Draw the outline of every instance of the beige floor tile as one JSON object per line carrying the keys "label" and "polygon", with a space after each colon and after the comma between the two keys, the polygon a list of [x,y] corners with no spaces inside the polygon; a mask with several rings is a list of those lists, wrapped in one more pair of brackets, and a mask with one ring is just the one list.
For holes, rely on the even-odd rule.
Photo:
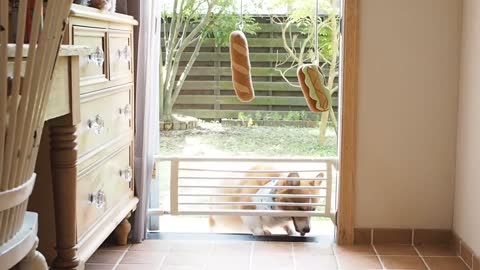
{"label": "beige floor tile", "polygon": [[331,245],[322,244],[314,243],[293,243],[293,248],[295,256],[299,255],[312,256],[320,256],[333,255],[333,250]]}
{"label": "beige floor tile", "polygon": [[109,264],[116,264],[123,255],[125,252],[124,251],[114,250],[100,250],[102,249],[98,250],[91,256],[87,262],[88,263]]}
{"label": "beige floor tile", "polygon": [[216,255],[213,255],[208,258],[207,265],[210,266],[217,265],[229,266],[233,265],[238,266],[248,267],[250,263],[250,256],[246,254],[242,255],[224,255],[220,256]]}
{"label": "beige floor tile", "polygon": [[98,249],[101,250],[111,250],[124,251],[130,247],[132,245],[124,245],[122,246],[110,244],[102,244],[102,246]]}
{"label": "beige floor tile", "polygon": [[[252,265],[250,269],[248,270],[295,270],[294,266],[287,265],[283,266],[277,266],[273,267],[267,266],[260,266]],[[225,270],[227,270],[226,268]]]}
{"label": "beige floor tile", "polygon": [[270,256],[280,255],[285,256],[289,256],[289,255],[293,254],[293,248],[292,243],[278,242],[255,242],[254,244],[253,251],[253,255]]}
{"label": "beige floor tile", "polygon": [[416,256],[418,255],[414,247],[410,245],[374,245],[376,250],[379,255],[399,255]]}
{"label": "beige floor tile", "polygon": [[123,258],[120,263],[123,264],[150,264],[159,265],[165,258],[167,254],[166,252],[162,251],[128,251]]}
{"label": "beige floor tile", "polygon": [[376,255],[375,251],[371,245],[365,245],[345,246],[338,246],[334,245],[333,248],[335,255],[339,255],[358,256],[367,256]]}
{"label": "beige floor tile", "polygon": [[136,251],[169,251],[171,246],[169,242],[168,241],[154,240],[146,240],[139,244],[132,244],[129,250]]}
{"label": "beige floor tile", "polygon": [[386,269],[394,269],[398,270],[402,269],[417,270],[427,270],[427,268],[420,257],[418,256],[380,256],[380,258],[384,265]]}
{"label": "beige floor tile", "polygon": [[457,256],[456,252],[453,247],[452,247],[448,245],[420,245],[415,247],[417,248],[417,249],[422,256]]}
{"label": "beige floor tile", "polygon": [[251,261],[251,266],[257,269],[261,269],[261,267],[270,268],[278,267],[283,268],[293,268],[294,266],[294,260],[292,255],[281,255],[257,256],[253,255]]}
{"label": "beige floor tile", "polygon": [[186,251],[203,252],[203,253],[212,251],[214,245],[214,241],[169,241],[169,243],[172,252],[176,252],[179,251],[184,252]]}
{"label": "beige floor tile", "polygon": [[469,270],[468,268],[459,257],[425,257],[424,259],[431,270]]}
{"label": "beige floor tile", "polygon": [[206,265],[209,259],[209,257],[204,255],[189,253],[185,253],[175,252],[176,253],[171,253],[165,257],[164,265],[185,265],[194,266],[192,265],[202,266]]}
{"label": "beige floor tile", "polygon": [[119,264],[115,270],[158,270],[160,269],[160,265],[150,264]]}
{"label": "beige floor tile", "polygon": [[252,242],[242,241],[218,241],[213,244],[213,248],[212,255],[249,255],[251,252],[253,244]]}
{"label": "beige floor tile", "polygon": [[[250,270],[295,270],[295,268],[294,266],[290,264],[284,265],[258,265],[252,264],[250,268]],[[226,268],[225,270],[227,270]]]}
{"label": "beige floor tile", "polygon": [[[160,267],[160,270],[201,270],[205,269],[205,266],[191,265],[162,265],[164,266]],[[140,268],[138,269],[140,270]]]}
{"label": "beige floor tile", "polygon": [[232,265],[227,266],[223,265],[207,265],[206,270],[248,270],[250,269],[249,266],[245,267],[246,266]]}
{"label": "beige floor tile", "polygon": [[337,264],[335,256],[329,255],[325,256],[301,256],[299,257],[295,256],[295,261],[296,269],[299,270],[304,270],[302,269],[308,270],[319,269],[326,270],[337,269]]}
{"label": "beige floor tile", "polygon": [[113,270],[115,268],[115,264],[93,264],[87,263],[85,266],[85,270]]}
{"label": "beige floor tile", "polygon": [[379,260],[377,256],[363,256],[356,254],[352,256],[348,255],[341,255],[337,257],[338,259],[339,264],[338,268],[342,270],[365,270],[382,269],[382,267]]}

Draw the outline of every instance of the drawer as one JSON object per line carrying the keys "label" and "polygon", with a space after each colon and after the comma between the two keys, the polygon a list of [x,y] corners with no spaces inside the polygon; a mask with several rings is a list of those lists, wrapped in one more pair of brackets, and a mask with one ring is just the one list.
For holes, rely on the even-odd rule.
{"label": "drawer", "polygon": [[117,87],[95,92],[95,93],[82,96],[80,103],[80,123],[77,128],[78,155],[80,157],[93,151],[100,151],[105,148],[115,139],[130,133],[133,126],[132,120],[133,110],[132,97],[133,89],[132,85]]}
{"label": "drawer", "polygon": [[109,61],[110,81],[121,81],[121,83],[132,82],[133,80],[133,55],[132,32],[128,31],[116,31],[110,30],[108,33],[109,55]]}
{"label": "drawer", "polygon": [[80,93],[85,93],[100,89],[108,82],[107,69],[107,60],[106,53],[107,49],[106,36],[106,29],[98,28],[93,28],[74,26],[73,29],[73,45],[81,45],[90,47],[93,51],[90,55],[86,56],[80,57],[80,64],[79,68],[80,76]]}
{"label": "drawer", "polygon": [[76,211],[77,233],[79,238],[106,213],[124,199],[129,197],[133,197],[133,191],[131,187],[133,184],[132,178],[133,172],[131,168],[130,147],[127,147],[122,150],[106,161],[100,166],[92,170],[83,176],[79,176],[77,183]]}

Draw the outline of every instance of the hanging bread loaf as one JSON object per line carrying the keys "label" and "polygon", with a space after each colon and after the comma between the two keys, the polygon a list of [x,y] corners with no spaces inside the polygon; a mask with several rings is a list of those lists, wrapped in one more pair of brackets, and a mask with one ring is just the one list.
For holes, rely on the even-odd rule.
{"label": "hanging bread loaf", "polygon": [[313,112],[324,112],[329,110],[332,104],[330,91],[326,88],[325,84],[325,80],[323,75],[318,65],[312,64],[304,64],[298,68],[297,73],[298,79],[303,93],[307,102],[309,109]]}
{"label": "hanging bread loaf", "polygon": [[232,76],[233,87],[237,96],[240,101],[244,102],[248,102],[254,99],[255,95],[253,86],[251,78],[249,54],[247,39],[242,31],[233,31],[230,35],[230,53]]}

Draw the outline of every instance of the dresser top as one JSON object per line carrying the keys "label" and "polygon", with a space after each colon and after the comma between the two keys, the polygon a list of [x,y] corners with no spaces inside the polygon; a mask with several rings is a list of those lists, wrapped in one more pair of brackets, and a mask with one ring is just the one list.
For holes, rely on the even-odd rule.
{"label": "dresser top", "polygon": [[80,5],[76,4],[72,4],[70,16],[74,17],[78,17],[99,20],[108,21],[112,22],[119,23],[134,25],[138,25],[138,22],[131,16],[123,14],[104,11],[94,8]]}
{"label": "dresser top", "polygon": [[[89,46],[69,45],[61,45],[59,51],[59,56],[73,56],[80,55],[78,56],[86,55],[90,54],[92,52],[92,48],[88,47]],[[16,44],[8,44],[7,49],[7,54],[9,58],[11,57],[15,57],[16,51]],[[22,50],[22,57],[28,57],[29,44],[24,44]]]}

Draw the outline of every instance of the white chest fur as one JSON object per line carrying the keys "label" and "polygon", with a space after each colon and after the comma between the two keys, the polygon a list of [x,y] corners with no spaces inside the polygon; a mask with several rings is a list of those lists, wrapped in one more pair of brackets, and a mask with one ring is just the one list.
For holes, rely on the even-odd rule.
{"label": "white chest fur", "polygon": [[[255,197],[251,200],[256,203],[263,203],[256,206],[257,211],[258,210],[272,210],[274,209],[274,205],[270,205],[267,203],[273,203],[275,202],[274,197],[268,195],[271,195],[275,193],[275,189],[273,188],[260,188],[258,192],[255,194],[260,195],[266,195],[265,197],[261,196]],[[266,187],[272,187],[277,185],[278,181],[279,180],[273,180],[263,186]]]}

